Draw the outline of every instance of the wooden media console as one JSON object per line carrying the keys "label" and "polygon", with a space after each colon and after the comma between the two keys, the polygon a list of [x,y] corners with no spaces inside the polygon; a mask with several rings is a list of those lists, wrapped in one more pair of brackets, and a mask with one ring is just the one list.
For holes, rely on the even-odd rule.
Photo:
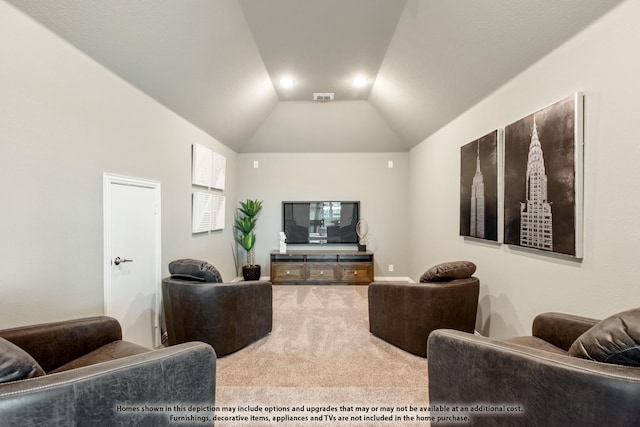
{"label": "wooden media console", "polygon": [[272,252],[270,258],[270,281],[275,285],[316,285],[320,284],[357,285],[367,285],[373,281],[374,275],[373,252],[316,250],[304,251],[288,251],[284,253],[276,251]]}

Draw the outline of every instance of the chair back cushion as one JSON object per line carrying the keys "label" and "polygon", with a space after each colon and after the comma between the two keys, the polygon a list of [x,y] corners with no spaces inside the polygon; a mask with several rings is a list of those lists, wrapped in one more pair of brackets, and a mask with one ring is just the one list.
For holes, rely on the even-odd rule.
{"label": "chair back cushion", "polygon": [[7,340],[0,337],[0,383],[15,381],[45,375],[44,371],[33,357],[19,347]]}
{"label": "chair back cushion", "polygon": [[627,366],[640,367],[640,307],[616,314],[601,321],[588,330],[577,339],[569,349],[569,355],[586,359],[602,362]]}
{"label": "chair back cushion", "polygon": [[199,281],[200,282],[219,283],[223,282],[222,278],[218,270],[212,265],[204,261],[192,259],[179,259],[169,263],[169,271],[174,279],[178,279]]}
{"label": "chair back cushion", "polygon": [[427,270],[420,278],[420,282],[424,283],[438,281],[446,281],[469,278],[473,275],[476,270],[476,266],[474,263],[467,261],[455,261],[453,262],[447,262],[436,265]]}

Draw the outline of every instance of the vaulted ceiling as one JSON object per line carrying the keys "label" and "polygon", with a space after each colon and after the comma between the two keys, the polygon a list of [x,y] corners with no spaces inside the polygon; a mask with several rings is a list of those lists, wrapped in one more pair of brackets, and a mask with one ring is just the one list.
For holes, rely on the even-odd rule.
{"label": "vaulted ceiling", "polygon": [[[393,152],[409,150],[615,6],[623,0],[162,0],[7,0],[107,68],[237,152]],[[335,93],[333,102],[319,102],[311,100],[314,92]],[[294,81],[290,89],[280,87],[280,79],[288,74]],[[362,87],[352,85],[356,74],[367,78]]]}

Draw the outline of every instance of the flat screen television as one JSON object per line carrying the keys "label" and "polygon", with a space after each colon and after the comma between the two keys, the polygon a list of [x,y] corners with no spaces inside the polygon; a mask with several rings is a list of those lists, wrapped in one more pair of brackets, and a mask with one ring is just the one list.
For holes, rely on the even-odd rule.
{"label": "flat screen television", "polygon": [[283,201],[283,230],[286,235],[286,244],[358,244],[358,237],[356,231],[356,226],[360,217],[360,201]]}

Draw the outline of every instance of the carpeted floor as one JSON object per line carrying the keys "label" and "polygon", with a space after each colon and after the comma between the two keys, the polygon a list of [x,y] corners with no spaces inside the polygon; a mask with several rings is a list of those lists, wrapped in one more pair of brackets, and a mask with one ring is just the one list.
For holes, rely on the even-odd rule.
{"label": "carpeted floor", "polygon": [[[273,330],[270,335],[243,349],[218,360],[216,403],[218,416],[242,416],[244,421],[216,421],[217,426],[249,425],[255,426],[279,424],[294,426],[368,426],[429,425],[425,422],[409,421],[405,416],[427,416],[427,412],[416,412],[415,408],[427,407],[427,359],[412,355],[369,334],[368,323],[367,286],[273,286]],[[269,423],[257,420],[261,416],[268,417]]]}

